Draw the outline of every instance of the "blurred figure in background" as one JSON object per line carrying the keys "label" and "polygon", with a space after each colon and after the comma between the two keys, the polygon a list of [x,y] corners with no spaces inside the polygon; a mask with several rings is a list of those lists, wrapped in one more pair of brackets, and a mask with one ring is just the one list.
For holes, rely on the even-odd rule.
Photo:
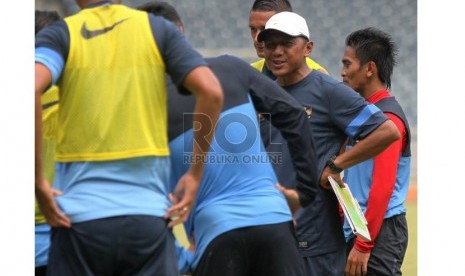
{"label": "blurred figure in background", "polygon": [[35,36],[42,29],[48,25],[62,19],[63,18],[59,15],[57,11],[37,10],[35,10]]}

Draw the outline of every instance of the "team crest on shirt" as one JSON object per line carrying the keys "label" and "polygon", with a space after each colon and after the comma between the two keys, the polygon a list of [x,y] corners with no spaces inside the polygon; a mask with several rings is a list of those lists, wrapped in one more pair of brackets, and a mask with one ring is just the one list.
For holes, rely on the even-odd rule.
{"label": "team crest on shirt", "polygon": [[312,107],[306,107],[305,105],[304,109],[307,115],[307,118],[310,118],[312,113]]}

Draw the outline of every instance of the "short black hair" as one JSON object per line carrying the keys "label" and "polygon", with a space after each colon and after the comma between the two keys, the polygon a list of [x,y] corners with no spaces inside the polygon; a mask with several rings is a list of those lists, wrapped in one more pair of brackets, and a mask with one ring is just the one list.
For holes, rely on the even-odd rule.
{"label": "short black hair", "polygon": [[289,1],[287,0],[255,0],[252,7],[251,11],[261,11],[265,12],[269,11],[273,11],[277,13],[284,11],[287,11],[292,12],[292,7]]}
{"label": "short black hair", "polygon": [[184,25],[178,13],[174,7],[168,3],[166,2],[153,1],[146,3],[136,7],[138,10],[142,10],[157,16],[161,16],[168,20],[172,22],[179,27],[183,27]]}
{"label": "short black hair", "polygon": [[36,34],[42,29],[48,25],[62,19],[58,12],[54,11],[49,11],[35,10],[35,34]]}
{"label": "short black hair", "polygon": [[390,35],[374,27],[370,27],[364,29],[358,30],[351,33],[346,39],[345,45],[353,48],[357,57],[360,61],[361,65],[365,64],[370,61],[372,61],[377,65],[379,79],[385,84],[388,89],[391,85],[391,77],[393,73],[393,68],[396,64],[396,58],[398,51],[397,46]]}

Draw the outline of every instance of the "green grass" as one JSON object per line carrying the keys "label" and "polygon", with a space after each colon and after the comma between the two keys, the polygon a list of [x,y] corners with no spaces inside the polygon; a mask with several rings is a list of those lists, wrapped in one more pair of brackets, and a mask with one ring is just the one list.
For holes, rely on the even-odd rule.
{"label": "green grass", "polygon": [[409,237],[407,250],[402,267],[402,272],[404,276],[417,276],[417,200],[411,200],[406,202],[407,212],[407,220],[409,233]]}

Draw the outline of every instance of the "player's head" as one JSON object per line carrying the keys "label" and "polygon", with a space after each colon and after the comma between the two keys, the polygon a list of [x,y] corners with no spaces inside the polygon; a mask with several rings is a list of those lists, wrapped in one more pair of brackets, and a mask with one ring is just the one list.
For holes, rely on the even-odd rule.
{"label": "player's head", "polygon": [[289,1],[285,0],[255,0],[251,9],[251,11],[273,11],[276,13],[283,11],[292,11],[292,7]]}
{"label": "player's head", "polygon": [[255,0],[251,9],[249,16],[249,27],[254,46],[256,50],[258,57],[264,57],[263,47],[263,43],[258,42],[257,38],[260,32],[264,30],[266,22],[268,21],[270,17],[277,13],[284,11],[292,12],[292,7],[288,0]]}
{"label": "player's head", "polygon": [[47,11],[35,10],[35,34],[36,34],[42,29],[48,25],[57,21],[61,19],[60,15],[55,11]]}
{"label": "player's head", "polygon": [[143,4],[137,7],[137,9],[142,10],[157,16],[161,16],[175,24],[181,32],[184,32],[184,25],[181,19],[181,18],[176,10],[173,6],[166,2],[163,2],[154,1]]}
{"label": "player's head", "polygon": [[[374,77],[378,78],[389,89],[391,85],[391,77],[393,73],[393,68],[396,63],[396,57],[398,50],[396,45],[390,35],[374,27],[370,27],[352,32],[346,39],[345,44],[346,48],[343,60],[343,69],[341,73],[348,83],[350,80],[347,72],[344,73],[344,69],[350,72],[347,68],[350,62],[358,63],[359,69],[360,70],[370,71],[372,66]],[[347,84],[357,91],[350,83]]]}
{"label": "player's head", "polygon": [[309,70],[305,60],[307,56],[311,53],[313,45],[310,39],[310,33],[305,19],[301,16],[293,12],[281,12],[272,16],[266,24],[265,29],[258,35],[258,41],[263,42],[265,47],[264,52],[267,66],[278,79],[298,79]]}

